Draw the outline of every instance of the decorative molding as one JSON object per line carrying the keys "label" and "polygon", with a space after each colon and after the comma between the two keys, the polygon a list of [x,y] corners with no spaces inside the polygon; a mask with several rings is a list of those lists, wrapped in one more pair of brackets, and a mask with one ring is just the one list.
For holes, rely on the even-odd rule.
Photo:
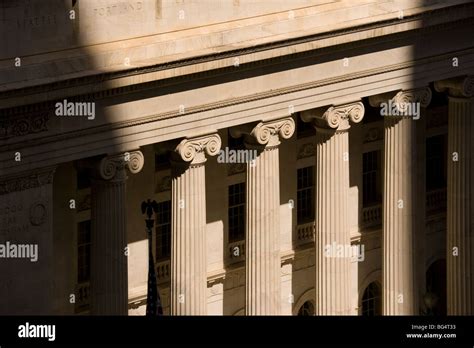
{"label": "decorative molding", "polygon": [[315,127],[318,131],[326,132],[329,130],[339,132],[347,131],[350,127],[350,121],[353,123],[359,123],[363,118],[365,111],[363,103],[359,101],[336,106],[331,106],[327,109],[323,108],[319,108],[302,112],[301,116],[304,122],[312,122]]}
{"label": "decorative molding", "polygon": [[[253,46],[230,51],[217,53],[147,66],[86,76],[41,85],[24,87],[18,90],[8,90],[0,93],[0,98],[7,98],[13,95],[18,96],[36,94],[49,91],[53,89],[67,89],[74,90],[78,87],[103,83],[107,84],[111,80],[167,70],[175,69],[193,64],[200,64],[219,59],[226,59],[284,47],[312,43],[318,40],[383,28],[389,25],[396,25],[420,20],[428,22],[432,22],[436,16],[443,16],[449,18],[457,13],[465,13],[472,10],[472,4],[459,4],[459,5],[440,8],[404,17],[403,19],[394,18],[349,28],[343,28],[329,32],[312,34],[304,37],[300,37]],[[439,23],[426,27],[420,27],[407,31],[392,33],[388,39],[386,35],[370,38],[376,43],[385,42],[389,39],[394,40],[437,30],[447,29],[462,24],[470,24],[474,21],[469,17],[455,21]],[[138,91],[142,89],[141,83],[124,87],[120,87],[112,89],[105,89],[95,93],[87,95],[96,100],[104,98]],[[330,52],[342,50],[339,45],[324,47],[324,51]],[[344,47],[356,47],[357,41],[343,43]],[[146,83],[158,89],[160,80]],[[279,56],[273,59],[266,59],[270,61],[286,62]],[[312,50],[299,52],[297,54],[307,56]],[[227,72],[234,67],[229,67],[221,69]],[[259,66],[255,62],[251,62],[247,65]],[[69,98],[69,95],[64,95],[59,98]],[[452,53],[446,56],[452,57]]]}
{"label": "decorative molding", "polygon": [[78,208],[78,212],[89,210],[91,209],[91,195],[90,193],[86,193],[88,194],[81,195],[79,201]]}
{"label": "decorative molding", "polygon": [[0,195],[31,189],[43,186],[43,185],[52,184],[55,170],[55,167],[49,167],[41,170],[28,173],[21,173],[21,175],[7,178],[2,178],[0,182]]}
{"label": "decorative molding", "polygon": [[235,174],[245,173],[247,164],[245,163],[229,163],[227,167],[227,170],[228,176],[237,175]]}
{"label": "decorative molding", "polygon": [[7,139],[13,137],[17,137],[42,132],[48,130],[47,123],[50,117],[49,113],[42,113],[38,114],[30,113],[28,114],[18,115],[15,117],[10,116],[9,118],[0,119],[0,139]]}
{"label": "decorative molding", "polygon": [[448,108],[447,106],[443,106],[441,107],[434,108],[430,110],[429,111],[426,120],[426,128],[429,129],[445,126],[448,124]]}
{"label": "decorative molding", "polygon": [[474,74],[469,76],[464,76],[440,81],[436,81],[434,85],[436,91],[441,92],[447,92],[452,97],[459,97],[470,98],[474,96]]}
{"label": "decorative molding", "polygon": [[384,136],[384,132],[382,127],[371,127],[366,131],[364,135],[363,142],[364,144],[376,141],[382,140]]}
{"label": "decorative molding", "polygon": [[210,288],[214,287],[217,284],[224,284],[225,282],[226,276],[226,272],[220,272],[207,277],[207,287]]}
{"label": "decorative molding", "polygon": [[38,201],[40,202],[33,203],[30,207],[29,213],[29,217],[31,225],[35,226],[39,226],[43,225],[46,220],[48,215],[46,206],[47,202],[45,201]]}
{"label": "decorative molding", "polygon": [[316,149],[314,143],[305,143],[299,147],[297,155],[297,159],[300,159],[308,157],[315,156]]}
{"label": "decorative molding", "polygon": [[206,160],[206,155],[213,156],[217,155],[220,150],[221,146],[221,137],[216,133],[214,134],[207,135],[191,138],[186,138],[182,140],[176,148],[175,151],[179,156],[181,160],[192,165],[199,165],[203,164]]}
{"label": "decorative molding", "polygon": [[120,154],[105,157],[101,159],[100,163],[98,168],[100,177],[105,180],[118,181],[122,181],[127,178],[126,173],[126,167],[133,174],[140,172],[143,167],[144,163],[144,157],[141,151],[133,151]]}
{"label": "decorative molding", "polygon": [[[322,87],[328,86],[333,84],[351,81],[358,78],[364,78],[403,69],[408,69],[420,65],[441,61],[452,58],[452,54],[446,54],[435,57],[425,58],[418,61],[418,64],[412,62],[389,65],[379,68],[371,69],[354,74],[340,76],[312,82],[272,90],[252,95],[229,99],[228,100],[204,104],[186,108],[186,115],[195,114],[256,101]],[[82,137],[112,131],[117,131],[124,128],[143,125],[159,121],[179,117],[183,115],[177,110],[145,116],[134,120],[129,120],[105,124],[97,127],[65,132],[54,136],[53,140],[49,139],[48,141],[54,141],[58,142],[67,140],[73,137]],[[46,141],[45,139],[35,139],[28,142],[28,146],[36,146]],[[100,94],[87,96],[96,100],[100,99]],[[11,113],[13,109],[2,110],[2,111]],[[107,93],[108,97],[115,94]],[[125,87],[121,87],[120,90],[125,90]],[[467,53],[474,50],[466,50]],[[122,93],[129,93],[127,90]],[[120,95],[121,93],[114,93]],[[462,55],[461,52],[458,56]]]}

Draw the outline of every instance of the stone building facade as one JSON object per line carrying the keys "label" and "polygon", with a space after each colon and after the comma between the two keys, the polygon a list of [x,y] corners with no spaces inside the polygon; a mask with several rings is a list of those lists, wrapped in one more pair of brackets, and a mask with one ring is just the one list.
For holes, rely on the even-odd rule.
{"label": "stone building facade", "polygon": [[147,295],[148,243],[141,203],[150,198],[158,203],[151,243],[164,314],[176,315],[473,315],[474,285],[473,187],[474,43],[474,4],[465,0],[441,1],[227,0],[49,1],[38,4],[26,1],[5,1],[0,4],[0,231],[0,243],[38,245],[38,261],[4,255],[0,261],[0,313],[5,314],[95,314],[144,315]]}

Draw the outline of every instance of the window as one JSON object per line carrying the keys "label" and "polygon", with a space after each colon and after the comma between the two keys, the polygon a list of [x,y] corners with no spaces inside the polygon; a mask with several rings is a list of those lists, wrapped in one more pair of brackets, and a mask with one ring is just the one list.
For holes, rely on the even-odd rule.
{"label": "window", "polygon": [[158,204],[156,216],[156,247],[155,254],[156,260],[167,258],[170,256],[171,248],[171,201],[165,201]]}
{"label": "window", "polygon": [[446,148],[445,135],[441,135],[432,137],[426,139],[426,187],[427,191],[438,189],[446,187]]}
{"label": "window", "polygon": [[314,220],[314,179],[313,181],[314,166],[298,169],[297,174],[297,224],[302,224],[310,222]]}
{"label": "window", "polygon": [[380,151],[375,151],[367,152],[363,154],[363,208],[371,205],[377,204],[381,202],[380,185],[381,182],[380,177]]}
{"label": "window", "polygon": [[380,287],[377,282],[371,282],[365,290],[363,295],[362,302],[362,316],[376,316],[381,315],[381,310]]}
{"label": "window", "polygon": [[78,283],[88,282],[90,279],[91,252],[91,222],[90,220],[81,222],[78,225]]}
{"label": "window", "polygon": [[298,312],[298,316],[314,316],[315,312],[313,303],[310,301],[306,301],[300,308]]}
{"label": "window", "polygon": [[245,237],[245,183],[241,183],[229,186],[228,191],[228,213],[229,235],[229,242],[233,242],[243,240]]}

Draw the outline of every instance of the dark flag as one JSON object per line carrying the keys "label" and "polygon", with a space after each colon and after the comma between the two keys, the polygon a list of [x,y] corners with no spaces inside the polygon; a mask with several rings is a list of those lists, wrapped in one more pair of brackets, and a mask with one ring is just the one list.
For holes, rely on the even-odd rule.
{"label": "dark flag", "polygon": [[146,312],[146,316],[159,316],[163,315],[163,311],[161,301],[158,290],[155,270],[155,266],[153,254],[152,249],[152,240],[151,235],[154,223],[154,220],[152,219],[153,213],[157,211],[157,205],[156,201],[150,202],[149,198],[148,201],[141,204],[142,212],[147,214],[146,224],[149,249],[149,262],[147,302]]}

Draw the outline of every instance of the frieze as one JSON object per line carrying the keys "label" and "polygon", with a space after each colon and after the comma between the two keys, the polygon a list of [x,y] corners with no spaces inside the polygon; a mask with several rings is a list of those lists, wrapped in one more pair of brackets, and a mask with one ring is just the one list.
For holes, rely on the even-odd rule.
{"label": "frieze", "polygon": [[40,172],[34,172],[25,176],[17,177],[13,177],[0,181],[0,195],[8,194],[8,193],[26,190],[35,188],[43,186],[43,185],[52,184],[55,168],[50,168]]}
{"label": "frieze", "polygon": [[11,117],[4,119],[0,119],[0,139],[7,139],[12,137],[23,136],[40,132],[47,131],[47,123],[50,117],[48,113],[41,113],[36,115],[32,114],[28,114],[23,116]]}

